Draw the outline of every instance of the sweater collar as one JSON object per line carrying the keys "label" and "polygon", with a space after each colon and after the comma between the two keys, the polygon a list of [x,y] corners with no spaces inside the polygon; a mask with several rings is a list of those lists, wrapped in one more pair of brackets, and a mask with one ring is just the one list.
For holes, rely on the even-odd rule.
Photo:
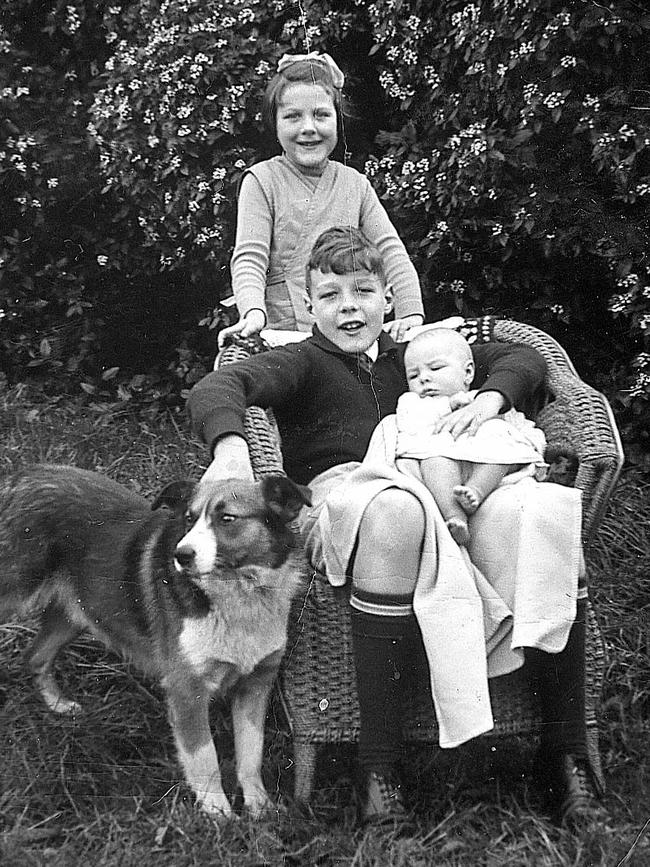
{"label": "sweater collar", "polygon": [[[325,351],[343,358],[347,358],[352,357],[350,353],[345,352],[325,337],[321,333],[316,325],[314,325],[310,341]],[[395,352],[400,348],[387,333],[382,331],[379,336],[378,341],[378,358],[385,354]]]}

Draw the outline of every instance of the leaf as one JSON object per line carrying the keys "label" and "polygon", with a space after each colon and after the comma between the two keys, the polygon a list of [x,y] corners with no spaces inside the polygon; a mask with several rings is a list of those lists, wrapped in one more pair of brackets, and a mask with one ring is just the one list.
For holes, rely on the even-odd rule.
{"label": "leaf", "polygon": [[117,367],[112,367],[108,369],[103,372],[101,377],[103,381],[108,381],[114,378],[121,368],[116,366]]}
{"label": "leaf", "polygon": [[84,392],[90,395],[96,394],[97,390],[96,386],[90,383],[85,382],[81,382],[80,387]]}

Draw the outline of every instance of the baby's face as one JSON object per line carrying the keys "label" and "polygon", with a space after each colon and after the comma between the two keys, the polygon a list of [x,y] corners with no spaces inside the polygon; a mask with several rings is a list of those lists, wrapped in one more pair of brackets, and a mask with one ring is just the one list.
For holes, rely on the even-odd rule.
{"label": "baby's face", "polygon": [[408,345],[405,355],[405,366],[409,390],[417,394],[421,397],[442,395],[449,396],[460,391],[467,391],[474,376],[474,363],[456,349],[448,346],[445,341],[432,339]]}

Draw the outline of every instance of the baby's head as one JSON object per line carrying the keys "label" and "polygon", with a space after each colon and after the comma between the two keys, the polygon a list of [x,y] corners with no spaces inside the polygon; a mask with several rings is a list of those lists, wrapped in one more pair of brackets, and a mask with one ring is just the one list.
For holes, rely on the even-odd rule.
{"label": "baby's head", "polygon": [[468,391],[474,377],[475,369],[473,358],[469,344],[458,332],[445,328],[433,328],[419,334],[410,341],[405,351],[404,360],[409,390],[417,393],[420,397],[441,395],[448,396],[461,391]]}
{"label": "baby's head", "polygon": [[294,85],[305,85],[319,89],[328,97],[336,113],[337,121],[340,121],[342,88],[344,80],[344,75],[329,55],[313,53],[307,56],[298,56],[285,55],[278,64],[278,70],[267,86],[262,102],[262,118],[266,127],[273,136],[277,136],[277,118],[285,90]]}
{"label": "baby's head", "polygon": [[365,352],[377,339],[382,329],[385,315],[392,309],[392,291],[387,284],[383,262],[379,251],[359,229],[350,227],[333,227],[320,234],[312,249],[306,271],[307,308],[312,312],[321,333],[342,350],[351,353]]}

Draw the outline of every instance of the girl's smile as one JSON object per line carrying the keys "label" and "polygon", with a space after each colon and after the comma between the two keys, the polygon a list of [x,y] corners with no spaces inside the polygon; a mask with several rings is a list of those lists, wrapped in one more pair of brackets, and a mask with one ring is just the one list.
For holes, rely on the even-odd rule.
{"label": "girl's smile", "polygon": [[299,82],[286,87],[279,102],[276,118],[277,137],[287,158],[295,166],[304,174],[318,176],[322,173],[330,155],[337,143],[337,120],[335,107],[332,98],[322,86]]}

